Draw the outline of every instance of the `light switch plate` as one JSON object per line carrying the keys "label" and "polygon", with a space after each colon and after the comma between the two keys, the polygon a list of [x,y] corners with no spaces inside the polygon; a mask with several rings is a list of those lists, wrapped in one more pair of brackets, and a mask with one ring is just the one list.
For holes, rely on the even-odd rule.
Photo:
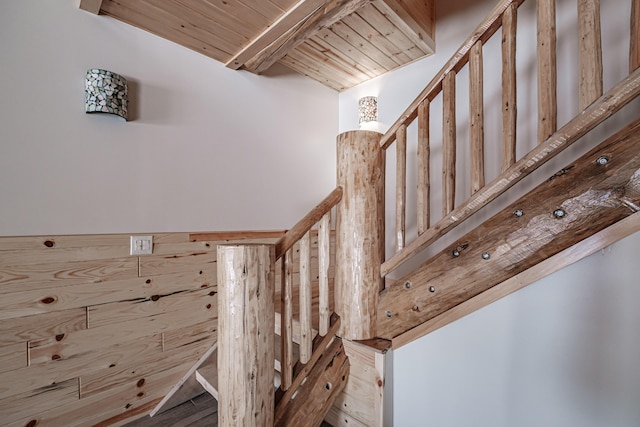
{"label": "light switch plate", "polygon": [[130,255],[145,255],[152,254],[153,250],[153,236],[130,236]]}

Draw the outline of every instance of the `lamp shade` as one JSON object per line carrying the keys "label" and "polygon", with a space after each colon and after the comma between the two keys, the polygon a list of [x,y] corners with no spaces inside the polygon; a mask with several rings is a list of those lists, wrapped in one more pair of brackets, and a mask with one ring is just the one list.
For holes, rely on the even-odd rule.
{"label": "lamp shade", "polygon": [[117,115],[127,120],[128,116],[127,106],[128,102],[127,96],[128,96],[127,82],[125,78],[117,74],[107,70],[99,69],[90,69],[86,71],[85,90],[85,109],[86,113],[105,113]]}
{"label": "lamp shade", "polygon": [[373,96],[366,96],[359,99],[358,103],[359,117],[358,123],[360,125],[367,122],[377,121],[378,112],[377,109],[377,97]]}

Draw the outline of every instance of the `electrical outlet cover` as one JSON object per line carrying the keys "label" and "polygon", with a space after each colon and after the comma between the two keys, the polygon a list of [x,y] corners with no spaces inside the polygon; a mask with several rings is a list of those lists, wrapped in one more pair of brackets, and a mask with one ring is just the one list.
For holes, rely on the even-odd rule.
{"label": "electrical outlet cover", "polygon": [[147,255],[152,254],[153,250],[153,236],[130,236],[130,255]]}

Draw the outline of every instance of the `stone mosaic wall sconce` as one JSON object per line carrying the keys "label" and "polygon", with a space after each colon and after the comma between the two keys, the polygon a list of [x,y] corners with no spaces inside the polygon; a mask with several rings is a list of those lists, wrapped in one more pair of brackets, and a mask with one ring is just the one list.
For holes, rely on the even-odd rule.
{"label": "stone mosaic wall sconce", "polygon": [[366,96],[359,99],[358,103],[359,109],[359,119],[358,121],[359,125],[369,122],[373,122],[377,121],[378,117],[377,104],[377,97],[373,96]]}
{"label": "stone mosaic wall sconce", "polygon": [[86,71],[85,92],[85,109],[86,113],[105,113],[117,115],[127,120],[128,116],[127,103],[128,105],[128,92],[126,79],[119,75],[110,71],[99,69],[90,69]]}

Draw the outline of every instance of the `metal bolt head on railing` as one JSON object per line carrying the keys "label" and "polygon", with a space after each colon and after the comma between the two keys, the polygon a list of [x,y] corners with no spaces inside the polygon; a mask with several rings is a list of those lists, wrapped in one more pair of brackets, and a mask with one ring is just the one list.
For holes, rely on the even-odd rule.
{"label": "metal bolt head on railing", "polygon": [[601,156],[595,162],[599,165],[606,165],[609,161],[609,157],[605,155]]}
{"label": "metal bolt head on railing", "polygon": [[566,212],[562,209],[556,209],[553,213],[554,216],[559,219],[563,218],[566,216]]}

